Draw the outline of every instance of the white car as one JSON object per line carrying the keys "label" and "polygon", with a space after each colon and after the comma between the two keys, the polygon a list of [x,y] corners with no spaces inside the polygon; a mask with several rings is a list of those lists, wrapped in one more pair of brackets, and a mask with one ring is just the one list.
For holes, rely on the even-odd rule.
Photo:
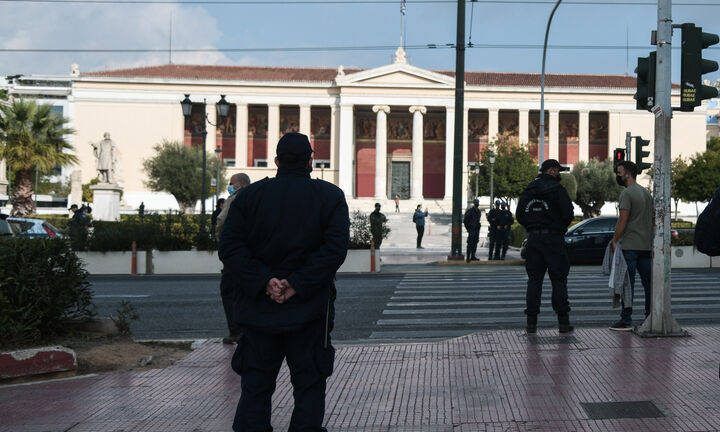
{"label": "white car", "polygon": [[41,219],[9,217],[6,220],[16,236],[20,237],[45,238],[62,238],[64,237],[60,230],[49,223]]}

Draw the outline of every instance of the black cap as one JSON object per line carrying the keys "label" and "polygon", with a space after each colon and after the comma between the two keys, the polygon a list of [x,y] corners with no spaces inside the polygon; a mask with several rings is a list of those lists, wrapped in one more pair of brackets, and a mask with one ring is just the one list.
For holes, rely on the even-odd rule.
{"label": "black cap", "polygon": [[379,203],[375,203],[375,207],[381,207],[381,204]]}
{"label": "black cap", "polygon": [[290,132],[282,136],[278,142],[276,149],[276,156],[287,155],[294,155],[300,157],[309,157],[313,151],[309,140],[307,136],[303,134],[295,132]]}
{"label": "black cap", "polygon": [[72,204],[68,210],[77,210],[78,208],[77,204]]}
{"label": "black cap", "polygon": [[476,197],[473,201],[474,204],[479,204],[479,199],[477,198]]}
{"label": "black cap", "polygon": [[561,165],[557,160],[553,159],[546,159],[542,164],[540,170],[541,173],[543,173],[549,169],[552,168],[558,168],[560,172],[561,171],[568,171],[569,169],[568,167],[564,166]]}

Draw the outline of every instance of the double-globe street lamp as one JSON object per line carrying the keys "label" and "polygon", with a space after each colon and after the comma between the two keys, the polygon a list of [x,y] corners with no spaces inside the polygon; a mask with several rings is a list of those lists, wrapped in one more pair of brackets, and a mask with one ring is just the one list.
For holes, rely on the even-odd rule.
{"label": "double-globe street lamp", "polygon": [[496,156],[494,152],[490,151],[488,157],[489,155],[490,171],[490,206],[491,210],[493,208],[494,194],[494,182],[493,169],[495,161]]}
{"label": "double-globe street lamp", "polygon": [[[229,112],[230,104],[225,100],[225,95],[221,95],[220,101],[216,105],[218,119],[215,124],[209,121],[206,110],[203,109],[203,120],[200,126],[191,120],[193,103],[190,99],[190,94],[185,94],[185,98],[181,102],[183,115],[186,120],[191,122],[195,130],[195,133],[202,134],[202,175],[201,206],[200,232],[206,234],[205,224],[206,208],[206,193],[207,189],[206,180],[206,143],[207,131],[206,124],[209,123],[214,126],[221,124]],[[206,101],[204,98],[202,107],[205,108]]]}

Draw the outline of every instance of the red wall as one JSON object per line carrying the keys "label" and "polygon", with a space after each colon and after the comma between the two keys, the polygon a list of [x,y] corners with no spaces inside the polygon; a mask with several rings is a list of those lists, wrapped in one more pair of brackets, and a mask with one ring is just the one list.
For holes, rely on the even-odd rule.
{"label": "red wall", "polygon": [[373,197],[375,193],[375,142],[367,140],[356,140],[356,197]]}
{"label": "red wall", "polygon": [[446,143],[443,141],[425,141],[423,147],[423,194],[425,198],[436,198],[443,199],[445,192],[445,147]]}

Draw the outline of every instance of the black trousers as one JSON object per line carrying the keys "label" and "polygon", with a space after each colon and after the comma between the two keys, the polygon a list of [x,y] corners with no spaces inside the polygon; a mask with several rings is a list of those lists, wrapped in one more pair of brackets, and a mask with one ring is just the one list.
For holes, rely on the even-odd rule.
{"label": "black trousers", "polygon": [[375,248],[378,249],[379,249],[382,243],[383,239],[382,234],[380,233],[372,233],[372,236]]}
{"label": "black trousers", "polygon": [[424,233],[424,226],[416,225],[417,235],[417,247],[419,248],[421,245],[422,240]]}
{"label": "black trousers", "polygon": [[506,228],[501,230],[496,230],[494,237],[495,237],[494,246],[495,246],[494,257],[499,260],[501,253],[503,257],[506,255],[509,244],[509,236],[510,232]]}
{"label": "black trousers", "polygon": [[332,374],[334,363],[334,350],[328,338],[325,348],[325,323],[320,321],[307,324],[295,331],[280,333],[267,333],[248,328],[243,333],[232,359],[232,367],[241,377],[241,395],[237,408],[233,426],[234,432],[271,432],[271,399],[276,386],[276,379],[284,358],[289,368],[293,387],[294,407],[288,432],[315,432],[326,431],[322,426],[325,412],[325,401],[326,379]]}
{"label": "black trousers", "polygon": [[239,335],[241,332],[241,328],[234,323],[233,316],[234,303],[235,299],[235,294],[233,290],[232,283],[228,273],[223,269],[221,273],[220,292],[224,311],[230,335]]}
{"label": "black trousers", "polygon": [[476,256],[477,245],[479,241],[479,229],[474,229],[472,230],[468,230],[467,249],[466,253],[468,258]]}
{"label": "black trousers", "polygon": [[495,249],[497,243],[496,242],[496,230],[494,226],[490,225],[488,228],[489,240],[489,253],[488,257],[493,258],[494,249]]}
{"label": "black trousers", "polygon": [[567,278],[570,266],[569,258],[566,252],[564,234],[540,234],[530,233],[527,242],[526,270],[528,278],[525,315],[537,315],[540,311],[542,286],[546,271],[549,274],[552,286],[552,308],[558,314],[567,314],[570,310],[567,291]]}

